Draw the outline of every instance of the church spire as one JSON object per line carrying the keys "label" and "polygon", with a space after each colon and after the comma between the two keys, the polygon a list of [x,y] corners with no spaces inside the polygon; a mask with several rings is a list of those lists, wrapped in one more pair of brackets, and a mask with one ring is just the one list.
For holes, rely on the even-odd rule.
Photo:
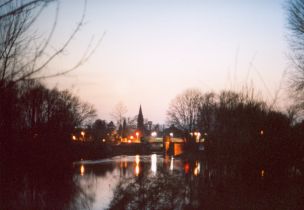
{"label": "church spire", "polygon": [[144,129],[145,131],[144,126],[144,119],[143,117],[141,105],[140,104],[139,112],[137,120],[137,128],[140,132],[141,134],[139,135],[143,136],[144,134]]}

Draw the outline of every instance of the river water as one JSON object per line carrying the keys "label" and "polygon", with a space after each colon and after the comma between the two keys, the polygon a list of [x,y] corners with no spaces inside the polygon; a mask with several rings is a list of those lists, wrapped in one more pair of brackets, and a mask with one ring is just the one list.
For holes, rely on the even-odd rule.
{"label": "river water", "polygon": [[304,203],[304,195],[303,191],[304,183],[301,177],[272,178],[267,176],[268,171],[263,169],[261,173],[257,173],[253,175],[243,174],[232,166],[226,166],[214,161],[207,162],[205,158],[197,159],[192,155],[185,155],[181,158],[151,154],[152,155],[116,156],[111,158],[98,160],[83,160],[67,164],[55,161],[51,164],[39,164],[37,168],[26,164],[22,170],[18,167],[13,167],[9,170],[15,169],[14,173],[4,169],[1,171],[7,181],[2,183],[0,209],[27,209],[75,210],[91,209],[95,210],[108,209],[142,209],[146,210],[163,209],[266,209],[303,209]]}
{"label": "river water", "polygon": [[[179,193],[176,189],[170,189],[172,184],[179,185],[173,181],[180,181],[180,179],[190,172],[190,165],[185,164],[179,159],[172,157],[153,154],[144,156],[137,155],[133,156],[117,156],[112,158],[100,160],[75,162],[74,165],[75,173],[74,178],[76,183],[84,194],[90,198],[87,207],[94,210],[105,209],[109,208],[111,204],[114,209],[120,204],[121,196],[130,193],[128,200],[126,201],[130,203],[120,207],[124,208],[126,207],[134,209],[138,203],[143,202],[145,207],[149,207],[151,201],[157,197],[162,197],[162,199],[173,199],[174,196],[165,196],[161,193],[165,191]],[[159,203],[160,206],[176,207],[177,209],[185,203],[186,196],[180,201],[173,204]],[[201,168],[201,163],[196,161],[194,170],[192,170],[193,176],[199,175]],[[137,198],[139,192],[136,191],[142,191],[139,193],[144,193],[146,197],[145,202]],[[167,202],[167,200],[159,200],[156,202]],[[129,189],[120,188],[123,185],[128,185],[124,187]],[[149,185],[155,185],[154,188]],[[170,183],[171,180],[175,183]],[[151,191],[153,188],[153,194]]]}

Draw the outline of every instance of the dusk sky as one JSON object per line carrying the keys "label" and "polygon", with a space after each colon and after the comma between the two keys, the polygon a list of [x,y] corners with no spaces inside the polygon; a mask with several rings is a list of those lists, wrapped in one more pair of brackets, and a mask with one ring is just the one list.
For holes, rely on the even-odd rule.
{"label": "dusk sky", "polygon": [[[287,41],[286,16],[284,9],[285,0],[155,0],[88,0],[85,23],[80,32],[73,41],[68,51],[49,67],[49,71],[61,69],[75,64],[85,50],[93,35],[97,39],[107,32],[101,44],[89,61],[79,68],[65,76],[46,81],[50,87],[69,88],[83,100],[93,104],[97,110],[99,119],[113,120],[110,114],[117,103],[122,102],[127,106],[128,110],[127,116],[132,117],[138,113],[139,105],[142,105],[144,117],[156,123],[166,123],[166,112],[172,99],[186,89],[191,88],[196,88],[205,92],[226,89],[241,90],[244,85],[254,86],[269,102],[273,99],[275,92],[279,87],[282,75],[285,69],[289,70],[287,57],[288,51]],[[59,46],[73,29],[81,16],[84,0],[66,0],[61,2],[60,7],[59,20],[53,41],[53,47]],[[50,28],[55,12],[54,5],[51,5],[40,18],[38,28],[44,33]],[[285,100],[282,92],[281,101]]]}

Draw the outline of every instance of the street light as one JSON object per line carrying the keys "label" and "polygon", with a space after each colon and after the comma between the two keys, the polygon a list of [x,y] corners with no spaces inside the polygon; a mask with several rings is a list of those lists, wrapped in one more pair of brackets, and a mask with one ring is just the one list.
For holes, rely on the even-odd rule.
{"label": "street light", "polygon": [[83,141],[84,141],[85,132],[83,131],[81,131],[81,133]]}
{"label": "street light", "polygon": [[171,135],[169,136],[173,138],[174,135],[172,131],[169,135]]}
{"label": "street light", "polygon": [[156,137],[157,135],[157,131],[156,133],[155,131],[151,133],[152,138],[153,137]]}
{"label": "street light", "polygon": [[138,142],[139,138],[139,132],[136,132],[137,140]]}

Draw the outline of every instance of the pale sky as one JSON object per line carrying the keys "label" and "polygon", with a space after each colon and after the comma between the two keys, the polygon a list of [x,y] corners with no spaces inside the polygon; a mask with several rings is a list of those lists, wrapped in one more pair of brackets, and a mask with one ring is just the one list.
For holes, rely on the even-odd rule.
{"label": "pale sky", "polygon": [[[287,42],[286,15],[284,8],[285,0],[88,0],[86,13],[85,24],[67,52],[54,63],[49,69],[59,69],[71,65],[76,62],[85,50],[93,35],[97,38],[106,32],[104,39],[95,53],[86,64],[66,76],[46,81],[50,87],[69,88],[83,100],[93,104],[97,110],[99,119],[112,120],[110,114],[118,102],[123,102],[128,108],[127,116],[133,116],[138,113],[139,105],[142,105],[144,117],[156,123],[166,123],[166,112],[172,99],[187,88],[197,88],[205,92],[226,89],[240,90],[245,85],[253,85],[266,99],[271,100],[279,86],[283,72],[288,66],[287,54],[288,50]],[[83,6],[83,0],[61,0],[58,26],[52,43],[54,47],[59,46],[73,29],[80,18]],[[54,15],[54,6],[50,6],[41,17],[38,24],[39,30],[45,33],[50,26]]]}

